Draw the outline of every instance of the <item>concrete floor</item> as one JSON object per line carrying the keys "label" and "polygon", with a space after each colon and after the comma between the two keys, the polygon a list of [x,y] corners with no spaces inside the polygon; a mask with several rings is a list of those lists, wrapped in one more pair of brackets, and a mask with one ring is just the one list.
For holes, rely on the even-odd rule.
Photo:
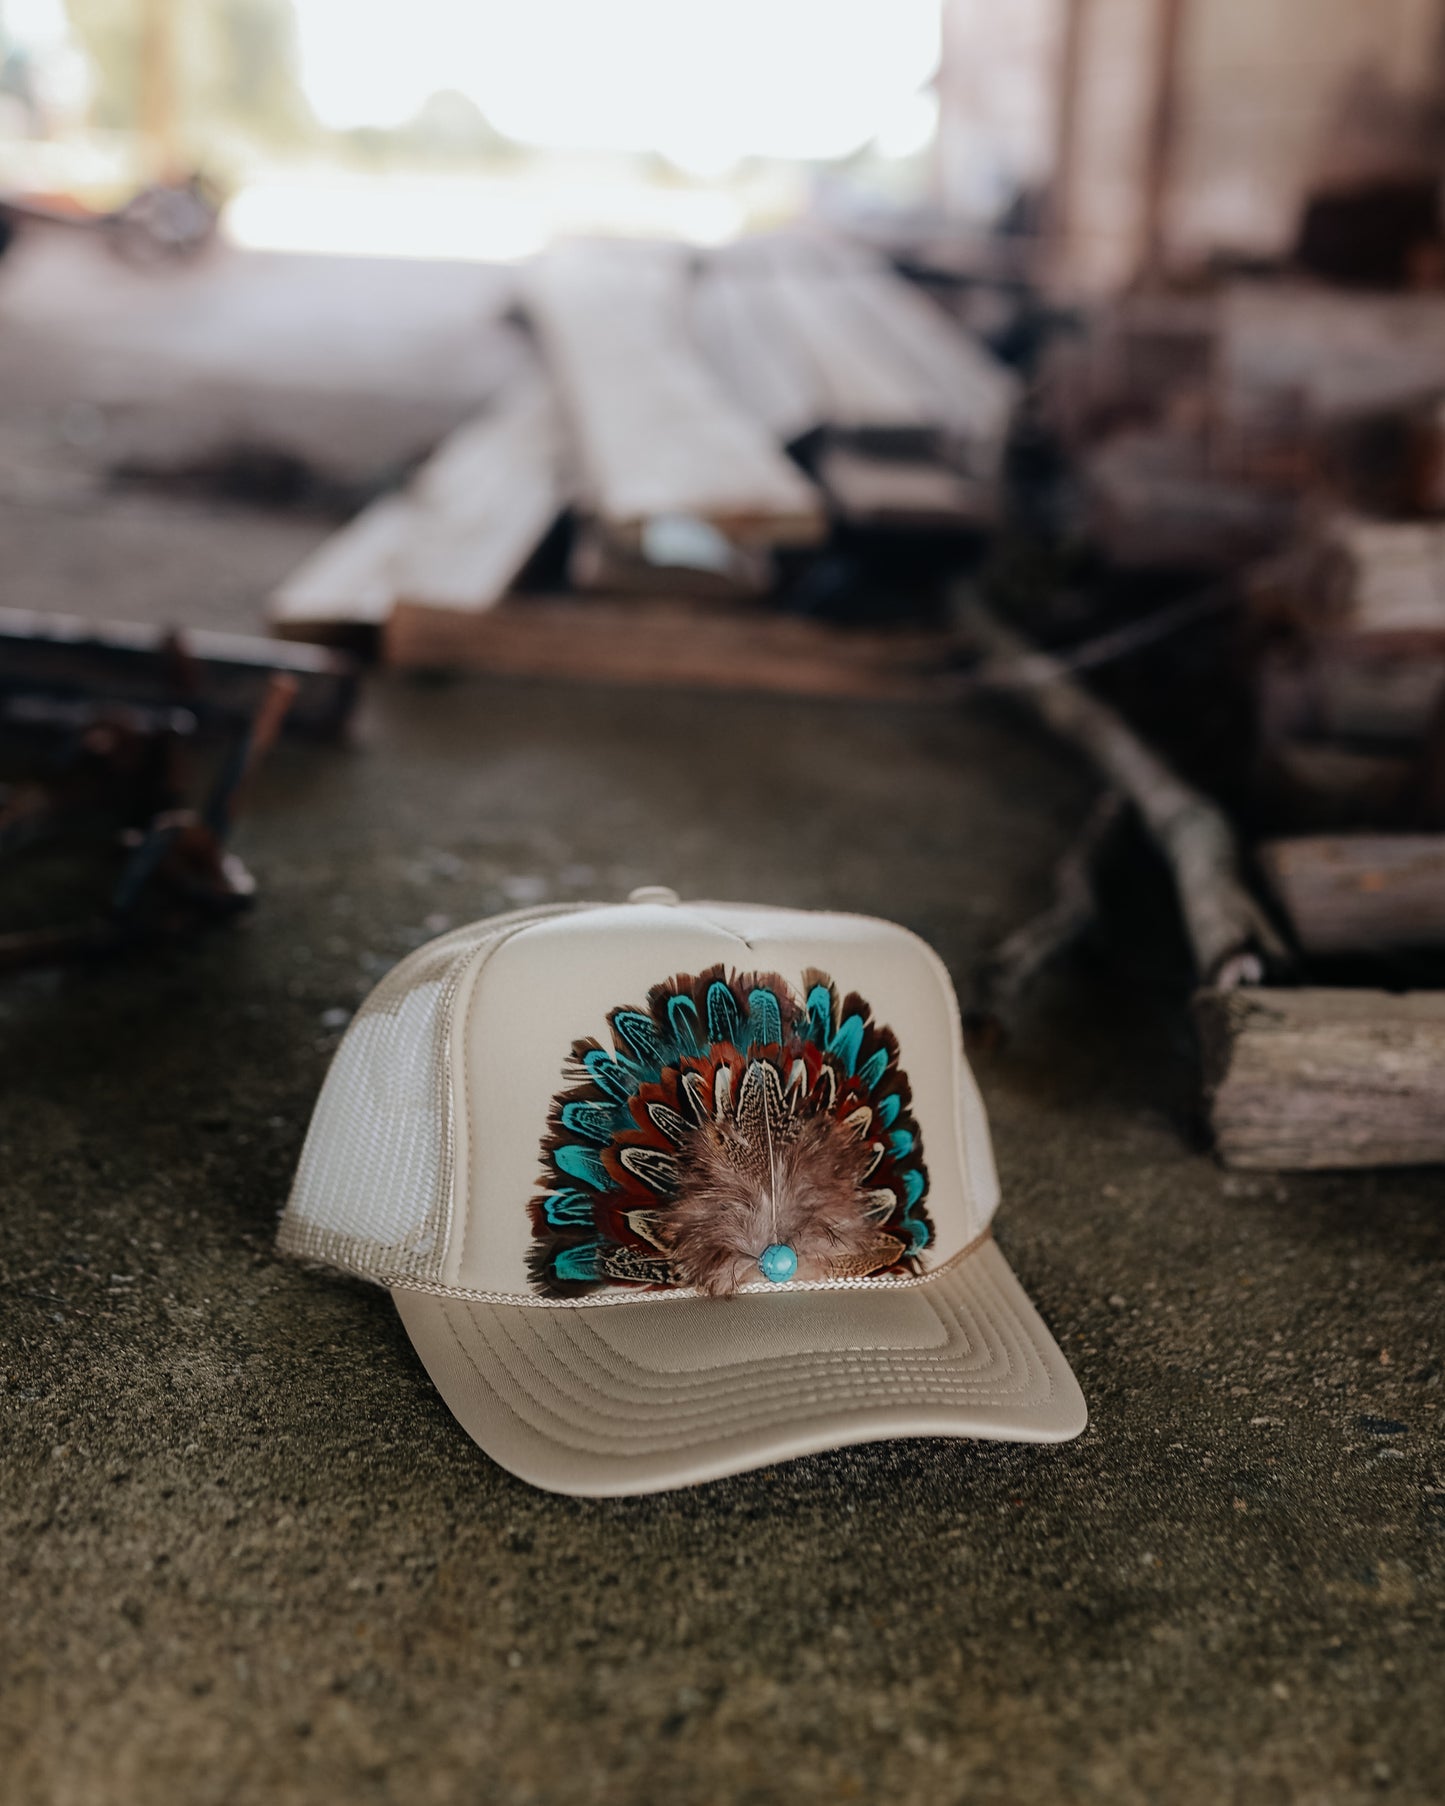
{"label": "concrete floor", "polygon": [[[818,1457],[678,1495],[594,1505],[531,1492],[482,1458],[438,1402],[384,1294],[277,1262],[270,1236],[339,1022],[398,955],[443,926],[535,898],[620,897],[634,884],[893,915],[931,939],[961,981],[980,950],[1042,900],[1050,865],[1088,801],[1084,774],[1001,712],[903,710],[470,682],[436,688],[377,684],[354,748],[283,748],[268,769],[238,842],[263,886],[253,917],[206,940],[122,966],[0,980],[0,1424],[0,1796],[8,1806],[422,1802],[1110,1802],[1430,1802],[1445,1797],[1440,1285],[1445,1263],[1445,1188],[1438,1173],[1277,1179],[1224,1176],[1199,1145],[1180,953],[1148,889],[1105,946],[1041,986],[1011,1051],[980,1062],[1005,1188],[999,1240],[1077,1367],[1094,1419],[1081,1441],[1056,1450],[909,1441]],[[26,529],[7,544],[13,598],[118,613],[107,585],[70,568],[65,520],[83,519],[95,573],[177,619],[225,612],[203,581],[215,542],[249,608],[311,530],[289,519],[154,501],[140,533],[127,498],[66,496],[38,481],[5,501]],[[75,403],[73,367],[30,326],[12,467],[44,472],[46,435]]]}

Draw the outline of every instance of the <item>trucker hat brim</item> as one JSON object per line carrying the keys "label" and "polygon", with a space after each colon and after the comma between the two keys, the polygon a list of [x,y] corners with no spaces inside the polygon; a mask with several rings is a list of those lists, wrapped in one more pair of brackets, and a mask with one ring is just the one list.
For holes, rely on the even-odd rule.
{"label": "trucker hat brim", "polygon": [[928,1436],[1056,1443],[1076,1436],[1087,1426],[1087,1406],[1067,1362],[991,1237],[920,1284],[713,1299],[660,1297],[581,1309],[486,1303],[398,1288],[393,1295],[404,1325],[438,1392],[466,1431],[497,1463],[538,1488],[579,1496],[624,1496],[678,1488],[815,1452],[875,1440]]}

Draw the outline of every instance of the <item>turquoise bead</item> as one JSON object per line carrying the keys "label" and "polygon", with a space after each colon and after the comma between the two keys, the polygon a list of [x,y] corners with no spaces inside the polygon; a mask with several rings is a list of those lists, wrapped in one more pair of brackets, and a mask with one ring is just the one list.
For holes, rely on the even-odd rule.
{"label": "turquoise bead", "polygon": [[773,1244],[764,1249],[758,1260],[758,1266],[764,1278],[771,1283],[780,1284],[792,1279],[798,1268],[798,1258],[794,1249],[787,1244]]}

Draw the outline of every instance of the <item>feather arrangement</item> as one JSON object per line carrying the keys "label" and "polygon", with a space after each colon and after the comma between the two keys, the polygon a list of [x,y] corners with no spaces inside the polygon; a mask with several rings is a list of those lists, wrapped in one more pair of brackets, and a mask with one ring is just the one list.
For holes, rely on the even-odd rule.
{"label": "feather arrangement", "polygon": [[607,1018],[612,1046],[588,1039],[574,1045],[568,1086],[554,1100],[543,1145],[545,1191],[532,1200],[531,1278],[540,1292],[575,1297],[600,1286],[689,1287],[717,1297],[762,1280],[778,1283],[918,1272],[933,1231],[924,1206],[928,1177],[896,1039],[856,993],[842,998],[827,975],[810,970],[799,995],[777,974],[730,974],[721,966],[654,987],[644,1008],[615,1008]]}

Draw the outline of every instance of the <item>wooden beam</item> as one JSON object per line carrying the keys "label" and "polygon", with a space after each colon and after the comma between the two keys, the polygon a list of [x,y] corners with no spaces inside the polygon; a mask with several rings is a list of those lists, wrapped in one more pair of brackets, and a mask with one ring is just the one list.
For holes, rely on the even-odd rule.
{"label": "wooden beam", "polygon": [[1156,0],[1157,27],[1152,98],[1143,172],[1141,280],[1145,286],[1160,287],[1167,273],[1169,210],[1172,201],[1180,128],[1181,98],[1181,58],[1187,22],[1187,0]]}
{"label": "wooden beam", "polygon": [[492,411],[457,432],[419,474],[410,493],[411,521],[397,554],[391,580],[395,600],[382,629],[383,652],[387,662],[400,665],[428,664],[431,633],[449,629],[448,614],[481,614],[499,603],[551,528],[568,500],[561,426],[551,385],[535,365],[507,391]]}
{"label": "wooden beam", "polygon": [[781,445],[791,444],[827,422],[827,406],[823,388],[805,343],[799,341],[791,317],[779,306],[773,284],[754,273],[738,273],[730,263],[712,260],[694,285],[691,299],[692,327],[703,355],[735,401],[768,429]]}
{"label": "wooden beam", "polygon": [[395,654],[416,621],[393,628],[397,611],[486,609],[500,599],[566,504],[570,490],[565,474],[561,424],[550,384],[534,357],[522,363],[489,409],[451,434],[404,491],[381,498],[321,545],[273,594],[269,611],[273,630],[284,637],[324,641],[385,640],[389,656]]}
{"label": "wooden beam", "polygon": [[330,737],[343,730],[357,697],[359,678],[354,659],[320,647],[284,645],[264,638],[198,629],[177,630],[138,624],[0,609],[0,695],[16,699],[43,696],[61,701],[191,707],[200,718],[217,715],[229,723],[250,718],[261,705],[271,678],[281,673],[297,685],[284,723],[289,733]]}
{"label": "wooden beam", "polygon": [[947,693],[948,636],[924,630],[850,630],[727,601],[630,596],[622,600],[517,594],[487,612],[432,611],[427,618],[427,640],[409,646],[407,662],[421,667],[647,688],[700,689],[897,701],[937,699]]}
{"label": "wooden beam", "polygon": [[1053,161],[1045,210],[1046,272],[1051,282],[1060,283],[1066,280],[1075,221],[1073,185],[1079,142],[1080,95],[1090,0],[1063,0],[1063,19],[1058,33],[1059,59],[1055,85]]}
{"label": "wooden beam", "polygon": [[1382,954],[1416,946],[1445,946],[1445,834],[1312,834],[1289,840],[1269,840],[1259,850],[1259,860],[1305,954]]}
{"label": "wooden beam", "polygon": [[1280,1170],[1416,1165],[1445,1162],[1445,991],[1397,995],[1374,990],[1261,988],[1204,992],[1196,1001],[1213,1131],[1220,1157],[1232,1166]]}
{"label": "wooden beam", "polygon": [[413,505],[405,493],[381,497],[324,541],[274,592],[267,607],[271,631],[284,638],[342,644],[373,642],[391,611],[395,593],[394,570],[413,521]]}
{"label": "wooden beam", "polygon": [[823,423],[842,431],[920,435],[937,427],[937,415],[897,347],[872,326],[858,308],[849,278],[783,270],[756,279],[769,285],[770,301],[775,313],[810,357],[822,400]]}
{"label": "wooden beam", "polygon": [[991,482],[997,475],[1021,389],[1019,378],[914,284],[883,270],[861,270],[836,279],[836,298],[856,319],[860,331],[890,354],[912,381],[916,422],[940,429],[962,453],[972,474]]}
{"label": "wooden beam", "polygon": [[[1302,555],[1285,587],[1286,605],[1303,627],[1349,641],[1354,651],[1445,657],[1445,523],[1372,521],[1351,515],[1335,515],[1328,520]],[[1266,609],[1274,597],[1266,594]]]}
{"label": "wooden beam", "polygon": [[688,271],[680,255],[629,247],[577,245],[550,253],[533,268],[526,283],[526,301],[578,446],[583,503],[621,540],[637,539],[649,518],[682,514],[708,520],[738,542],[763,546],[814,544],[826,530],[821,498],[760,422],[733,401],[692,340],[688,314]]}
{"label": "wooden beam", "polygon": [[1119,568],[1211,572],[1236,568],[1276,550],[1287,538],[1298,514],[1297,500],[1211,470],[1201,449],[1188,438],[1151,429],[1122,430],[1085,453],[1080,463],[1091,539],[1109,563]]}
{"label": "wooden beam", "polygon": [[1267,842],[1258,849],[1258,858],[1303,950],[1312,954],[1380,953],[1403,949],[1445,946],[1445,834],[1365,835],[1295,837]]}
{"label": "wooden beam", "polygon": [[1407,746],[1425,737],[1436,710],[1445,702],[1445,655],[1427,658],[1350,651],[1348,645],[1325,636],[1313,636],[1294,645],[1268,648],[1255,665],[1261,737],[1268,743],[1289,735],[1366,740]]}

